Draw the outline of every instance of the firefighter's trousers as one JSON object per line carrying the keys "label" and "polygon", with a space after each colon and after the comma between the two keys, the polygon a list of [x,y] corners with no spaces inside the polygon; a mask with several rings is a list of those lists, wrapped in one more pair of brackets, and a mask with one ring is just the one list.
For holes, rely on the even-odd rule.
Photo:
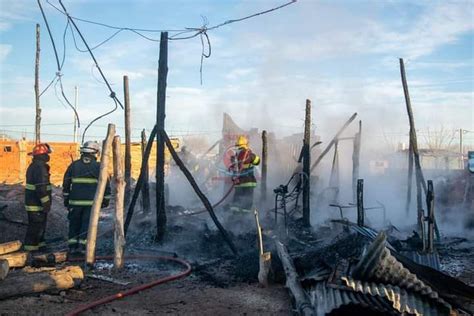
{"label": "firefighter's trousers", "polygon": [[28,226],[25,238],[24,249],[28,251],[32,251],[39,250],[40,247],[44,247],[45,245],[44,237],[46,229],[47,217],[47,212],[41,211],[28,211]]}
{"label": "firefighter's trousers", "polygon": [[75,206],[69,208],[69,212],[68,216],[69,222],[69,235],[68,243],[70,248],[77,248],[84,249],[86,245],[87,241],[87,237],[89,222],[91,211],[91,206]]}

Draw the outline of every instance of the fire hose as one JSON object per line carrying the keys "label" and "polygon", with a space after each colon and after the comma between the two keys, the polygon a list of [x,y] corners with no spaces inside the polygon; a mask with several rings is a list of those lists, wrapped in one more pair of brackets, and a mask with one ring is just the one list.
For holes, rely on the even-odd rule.
{"label": "fire hose", "polygon": [[[233,184],[226,193],[219,201],[212,205],[213,209],[214,208],[218,206],[222,203],[223,203],[233,190],[235,185]],[[182,214],[182,216],[191,216],[201,214],[207,212],[207,209],[201,209],[201,210],[194,212],[190,213]]]}
{"label": "fire hose", "polygon": [[[167,282],[168,282],[182,278],[190,274],[191,272],[191,265],[186,261],[182,259],[171,257],[164,256],[144,255],[136,255],[132,256],[127,256],[126,259],[143,259],[162,260],[171,261],[183,265],[186,269],[179,273],[158,279],[146,284],[141,285],[133,287],[123,292],[120,292],[80,306],[67,314],[67,316],[75,316],[86,311],[98,306],[103,305],[118,299],[133,295],[139,292]],[[98,256],[96,260],[109,260],[113,259],[113,256]],[[82,258],[75,258],[69,261],[75,262],[84,260]]]}

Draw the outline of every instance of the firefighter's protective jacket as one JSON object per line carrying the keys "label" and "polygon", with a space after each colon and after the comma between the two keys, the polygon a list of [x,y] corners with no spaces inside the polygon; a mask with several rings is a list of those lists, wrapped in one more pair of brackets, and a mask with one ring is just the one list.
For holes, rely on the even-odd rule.
{"label": "firefighter's protective jacket", "polygon": [[29,212],[37,212],[41,211],[48,212],[51,207],[51,197],[52,187],[50,181],[49,164],[48,166],[46,157],[39,156],[35,156],[32,162],[27,169],[26,175],[25,196],[25,209]]}
{"label": "firefighter's protective jacket", "polygon": [[[64,176],[63,183],[63,195],[65,202],[65,206],[75,207],[76,206],[93,206],[94,198],[98,182],[100,168],[100,164],[94,156],[84,155],[80,159],[73,162],[68,168]],[[107,206],[111,196],[110,191],[109,181],[107,181],[106,189],[104,195],[102,206]]]}
{"label": "firefighter's protective jacket", "polygon": [[235,155],[232,157],[231,162],[233,167],[235,182],[235,187],[255,187],[257,183],[256,178],[254,172],[254,167],[260,163],[260,157],[251,151],[253,150],[246,147],[239,147],[239,148]]}

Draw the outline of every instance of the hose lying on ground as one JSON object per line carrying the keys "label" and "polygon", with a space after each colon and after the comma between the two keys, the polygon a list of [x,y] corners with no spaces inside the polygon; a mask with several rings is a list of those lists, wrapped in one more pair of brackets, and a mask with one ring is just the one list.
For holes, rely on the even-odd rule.
{"label": "hose lying on ground", "polygon": [[[153,287],[158,285],[185,277],[191,273],[191,265],[186,261],[182,259],[171,257],[164,256],[144,255],[136,255],[132,256],[127,256],[126,259],[137,259],[160,260],[171,261],[183,265],[186,269],[180,273],[161,278],[153,281],[149,283],[137,286],[123,292],[119,292],[114,294],[86,304],[78,307],[72,311],[67,314],[67,316],[75,316],[88,310],[93,308],[113,301],[124,297],[133,295],[139,292]],[[111,260],[115,257],[111,256],[98,256],[96,260]],[[75,262],[84,260],[84,258],[75,258],[69,261]]]}

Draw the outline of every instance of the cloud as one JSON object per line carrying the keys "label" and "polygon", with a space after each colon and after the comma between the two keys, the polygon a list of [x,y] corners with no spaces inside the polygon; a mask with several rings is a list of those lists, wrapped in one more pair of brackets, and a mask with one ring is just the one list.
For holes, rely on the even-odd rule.
{"label": "cloud", "polygon": [[0,63],[2,63],[7,57],[10,53],[12,49],[12,45],[6,44],[0,44]]}

